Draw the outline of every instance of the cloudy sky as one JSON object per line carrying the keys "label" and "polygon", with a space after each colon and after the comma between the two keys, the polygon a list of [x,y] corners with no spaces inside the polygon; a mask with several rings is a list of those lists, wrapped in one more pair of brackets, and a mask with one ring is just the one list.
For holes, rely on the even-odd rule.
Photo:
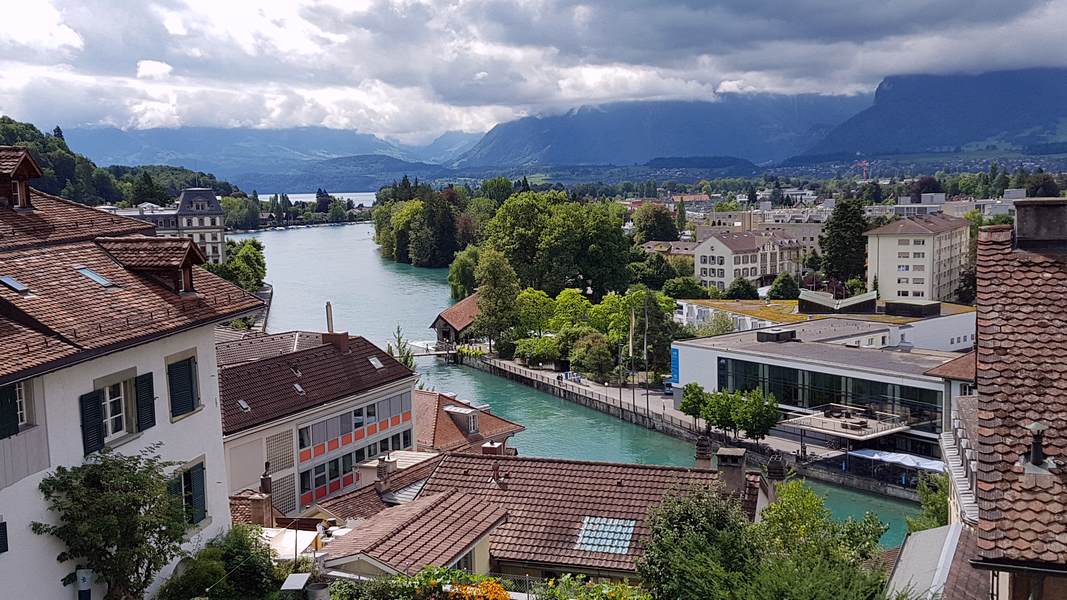
{"label": "cloudy sky", "polygon": [[934,73],[1042,66],[1067,66],[1067,0],[650,0],[572,1],[560,0],[323,0],[0,0],[6,23],[0,30],[0,112],[45,127],[108,124],[126,128],[170,127],[186,125],[271,128],[304,125],[353,128],[403,142],[421,143],[446,130],[483,131],[502,120],[590,103],[647,99],[713,99],[718,93],[740,91],[847,93],[872,90],[885,75],[916,72]]}

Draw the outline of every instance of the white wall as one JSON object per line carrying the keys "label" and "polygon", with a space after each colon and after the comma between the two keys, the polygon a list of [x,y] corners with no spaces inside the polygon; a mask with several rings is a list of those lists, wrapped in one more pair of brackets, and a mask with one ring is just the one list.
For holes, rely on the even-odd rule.
{"label": "white wall", "polygon": [[[80,464],[84,459],[80,421],[79,396],[93,390],[93,380],[134,367],[138,374],[154,373],[156,426],[133,437],[115,449],[121,454],[133,454],[156,442],[161,442],[159,452],[165,459],[183,463],[203,457],[205,468],[206,503],[208,520],[184,547],[192,550],[229,527],[230,519],[222,441],[213,326],[207,326],[74,366],[38,378],[41,395],[36,398],[37,408],[46,412],[52,466]],[[54,522],[52,514],[46,511],[38,486],[51,469],[46,469],[0,491],[0,514],[8,524],[9,552],[0,555],[0,598],[41,600],[76,598],[76,588],[62,585],[59,580],[74,568],[72,564],[58,564],[55,556],[64,549],[56,538],[37,536],[30,531],[31,521]],[[171,423],[165,357],[196,347],[201,408]],[[93,598],[103,598],[104,586],[94,586]],[[173,563],[157,577],[157,585],[173,568]]]}
{"label": "white wall", "polygon": [[971,311],[958,314],[916,321],[902,328],[905,335],[905,342],[911,344],[916,348],[945,351],[969,351],[975,344],[974,336],[976,332],[976,312]]}

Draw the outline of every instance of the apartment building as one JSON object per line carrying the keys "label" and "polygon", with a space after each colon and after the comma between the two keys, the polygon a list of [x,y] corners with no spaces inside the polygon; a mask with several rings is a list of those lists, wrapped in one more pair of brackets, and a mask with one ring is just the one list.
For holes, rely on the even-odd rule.
{"label": "apartment building", "polygon": [[367,464],[388,452],[414,448],[415,418],[412,403],[416,375],[367,339],[342,333],[296,332],[242,338],[217,345],[223,440],[231,494],[255,486],[264,473],[272,478],[272,500],[276,509],[291,517],[326,499],[345,494],[374,483]]}
{"label": "apartment building", "polygon": [[803,245],[795,239],[776,231],[764,232],[724,233],[714,234],[700,243],[694,250],[694,276],[705,286],[725,290],[733,280],[742,277],[760,285],[768,284],[780,273],[789,273],[798,276],[802,267]]}
{"label": "apartment building", "polygon": [[135,208],[122,209],[108,206],[100,209],[119,215],[148,221],[155,226],[157,237],[185,237],[197,243],[212,263],[221,263],[225,261],[225,235],[224,212],[213,190],[209,188],[187,188],[182,191],[175,205],[171,207],[161,207],[152,203],[143,203]]}
{"label": "apartment building", "polygon": [[[31,522],[54,522],[38,486],[54,467],[80,465],[87,457],[105,448],[131,455],[155,445],[162,459],[179,464],[171,487],[185,500],[189,525],[187,549],[226,530],[230,522],[225,476],[213,331],[216,325],[261,308],[261,301],[199,267],[207,259],[190,240],[152,237],[153,227],[143,221],[109,214],[33,190],[30,183],[42,174],[30,155],[22,148],[0,147],[0,322],[0,578],[3,598],[68,599],[76,593],[60,581],[75,565],[55,560],[65,549],[57,539],[33,534]],[[157,582],[172,573],[174,562],[159,573]],[[105,595],[101,585],[93,585],[94,598]]]}
{"label": "apartment building", "polygon": [[867,289],[877,289],[884,299],[915,298],[930,300],[952,300],[959,285],[961,273],[966,263],[969,247],[970,224],[967,220],[942,214],[930,214],[904,218],[866,232],[868,243]]}

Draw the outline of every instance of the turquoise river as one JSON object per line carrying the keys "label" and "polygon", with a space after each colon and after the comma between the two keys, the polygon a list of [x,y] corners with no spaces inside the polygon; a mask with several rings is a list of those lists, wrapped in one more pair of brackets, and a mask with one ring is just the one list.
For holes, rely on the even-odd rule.
{"label": "turquoise river", "polygon": [[[377,252],[370,224],[265,231],[233,237],[257,237],[265,246],[269,279],[275,290],[267,328],[273,332],[297,329],[325,330],[325,301],[332,302],[336,328],[363,336],[384,347],[399,323],[407,340],[431,340],[430,325],[437,313],[451,304],[446,270],[417,268],[382,259]],[[421,357],[417,366],[425,386],[489,404],[493,412],[527,427],[511,441],[521,455],[686,466],[693,466],[693,445],[669,436],[620,421],[612,417],[468,367],[446,365],[442,360]],[[904,516],[916,513],[915,505],[814,482],[837,519],[860,515],[870,510],[892,526],[881,542],[890,547],[900,544],[904,534]]]}

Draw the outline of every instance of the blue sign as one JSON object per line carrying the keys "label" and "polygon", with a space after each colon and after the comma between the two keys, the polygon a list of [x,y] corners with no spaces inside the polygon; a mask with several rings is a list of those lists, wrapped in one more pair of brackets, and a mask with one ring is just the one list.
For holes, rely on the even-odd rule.
{"label": "blue sign", "polygon": [[680,383],[679,378],[679,350],[675,347],[671,347],[671,365],[672,383],[676,385]]}

